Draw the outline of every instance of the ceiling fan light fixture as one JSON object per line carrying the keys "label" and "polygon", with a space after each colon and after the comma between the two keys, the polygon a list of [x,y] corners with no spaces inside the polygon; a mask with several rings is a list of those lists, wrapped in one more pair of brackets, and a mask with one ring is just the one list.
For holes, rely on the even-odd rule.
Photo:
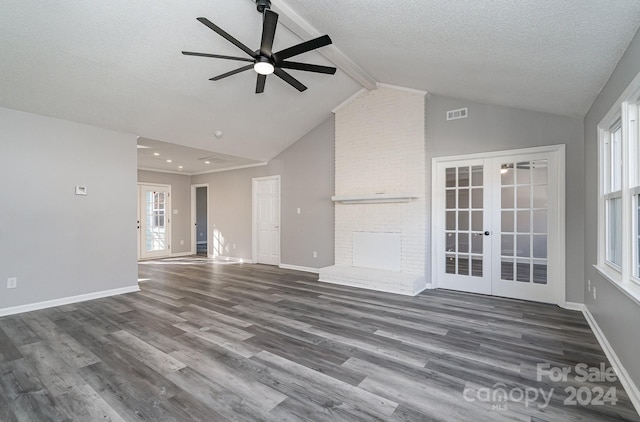
{"label": "ceiling fan light fixture", "polygon": [[273,73],[274,73],[275,68],[273,64],[268,61],[268,59],[263,60],[265,61],[259,61],[254,64],[254,69],[258,74],[263,75],[269,75]]}

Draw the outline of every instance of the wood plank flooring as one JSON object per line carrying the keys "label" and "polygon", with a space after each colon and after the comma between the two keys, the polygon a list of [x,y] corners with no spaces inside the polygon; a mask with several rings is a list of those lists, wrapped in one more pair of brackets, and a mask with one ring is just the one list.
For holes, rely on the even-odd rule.
{"label": "wood plank flooring", "polygon": [[[0,318],[0,421],[400,421],[640,421],[619,381],[579,381],[574,367],[582,362],[589,367],[610,366],[581,313],[541,304],[446,291],[427,291],[414,298],[318,283],[316,275],[259,265],[219,263],[196,256],[140,263],[141,292]],[[567,379],[554,382],[549,376],[537,377],[537,364],[548,364],[550,368],[571,368]],[[617,402],[599,405],[590,401],[613,387]],[[573,388],[582,404],[569,405]]]}

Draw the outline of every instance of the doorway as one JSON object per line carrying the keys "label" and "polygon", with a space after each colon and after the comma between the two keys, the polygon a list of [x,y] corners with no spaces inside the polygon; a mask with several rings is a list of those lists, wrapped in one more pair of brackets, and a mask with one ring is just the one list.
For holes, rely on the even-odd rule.
{"label": "doorway", "polygon": [[138,241],[139,259],[161,258],[170,256],[171,252],[171,231],[170,211],[171,209],[170,199],[171,185],[138,184]]}
{"label": "doorway", "polygon": [[192,245],[191,249],[193,254],[208,256],[209,254],[208,214],[209,208],[209,199],[208,184],[199,184],[191,186],[192,232]]}
{"label": "doorway", "polygon": [[252,179],[253,203],[253,262],[272,265],[280,265],[280,175]]}
{"label": "doorway", "polygon": [[448,289],[564,305],[565,298],[564,247],[564,146],[556,146],[478,155],[434,159],[433,214],[433,275],[438,287]]}

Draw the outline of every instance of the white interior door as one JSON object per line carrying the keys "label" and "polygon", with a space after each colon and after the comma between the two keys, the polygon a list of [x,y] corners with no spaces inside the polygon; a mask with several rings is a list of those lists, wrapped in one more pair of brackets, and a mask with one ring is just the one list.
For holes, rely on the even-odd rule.
{"label": "white interior door", "polygon": [[558,225],[558,182],[550,177],[557,174],[557,160],[552,154],[538,154],[505,157],[493,160],[493,167],[500,169],[500,178],[494,185],[495,206],[493,227],[495,231],[492,248],[494,252],[493,289],[494,295],[552,303],[557,303],[555,286],[558,282],[558,233],[563,228]]}
{"label": "white interior door", "polygon": [[255,242],[254,249],[257,263],[276,265],[280,265],[280,179],[278,175],[273,177],[254,179],[254,218]]}
{"label": "white interior door", "polygon": [[156,258],[170,256],[170,186],[152,185],[139,184],[139,237],[140,259]]}
{"label": "white interior door", "polygon": [[508,156],[437,162],[434,209],[434,265],[438,287],[456,290],[551,303],[558,303],[564,299],[560,297],[561,271],[561,227],[559,223],[559,176],[557,155],[551,152],[512,154]]}
{"label": "white interior door", "polygon": [[444,194],[440,217],[444,225],[436,225],[440,228],[436,235],[439,241],[439,248],[442,252],[443,263],[440,287],[451,289],[484,294],[491,294],[491,245],[489,236],[484,233],[490,229],[491,219],[490,205],[491,201],[491,189],[486,186],[488,171],[483,160],[465,160],[440,166],[438,171],[442,174],[440,192]]}

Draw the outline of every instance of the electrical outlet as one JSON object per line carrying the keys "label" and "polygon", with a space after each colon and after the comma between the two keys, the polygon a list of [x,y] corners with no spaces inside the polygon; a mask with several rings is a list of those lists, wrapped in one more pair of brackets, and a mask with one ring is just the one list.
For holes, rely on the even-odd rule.
{"label": "electrical outlet", "polygon": [[301,208],[297,208],[297,214],[301,214]]}
{"label": "electrical outlet", "polygon": [[7,279],[7,287],[8,289],[12,289],[17,288],[17,278],[15,277],[11,277]]}
{"label": "electrical outlet", "polygon": [[317,255],[317,251],[313,251],[313,258],[317,258],[318,254]]}
{"label": "electrical outlet", "polygon": [[593,296],[594,302],[597,298],[596,293],[596,288],[594,285],[593,290]]}
{"label": "electrical outlet", "polygon": [[180,245],[184,245],[184,240],[180,240]]}
{"label": "electrical outlet", "polygon": [[236,245],[237,244],[233,243],[233,249],[236,249]]}
{"label": "electrical outlet", "polygon": [[588,291],[591,291],[591,282],[589,279],[587,282]]}

